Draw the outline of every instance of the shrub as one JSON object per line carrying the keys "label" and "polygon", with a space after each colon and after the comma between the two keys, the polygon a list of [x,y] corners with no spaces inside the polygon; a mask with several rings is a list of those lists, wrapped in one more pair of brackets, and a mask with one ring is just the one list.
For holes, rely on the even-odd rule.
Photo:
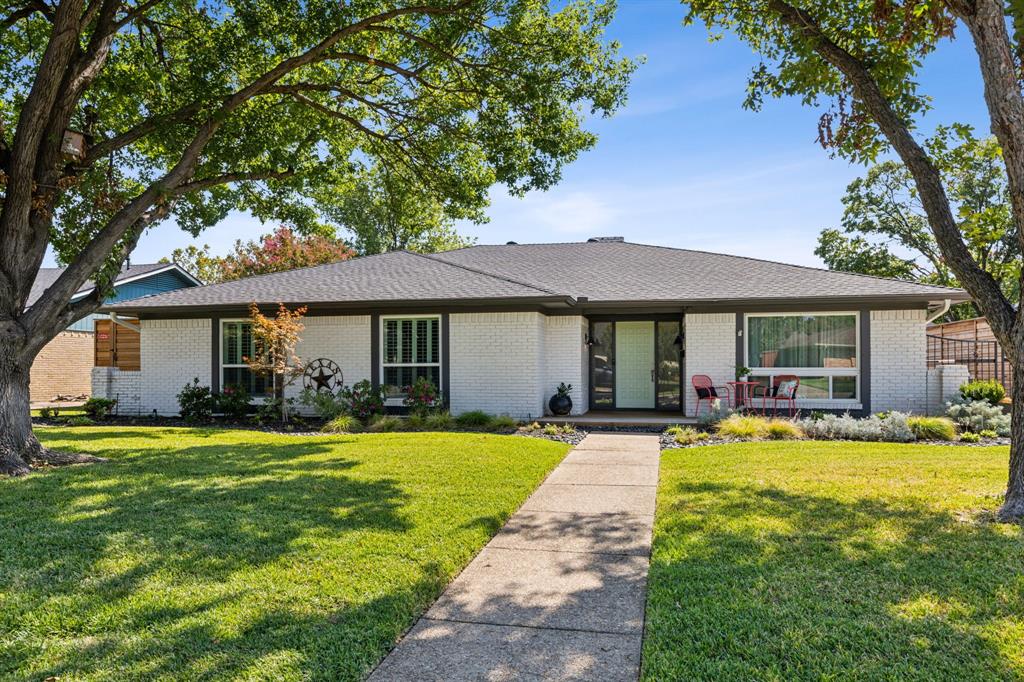
{"label": "shrub", "polygon": [[756,439],[763,438],[766,434],[768,420],[763,417],[752,415],[733,414],[719,422],[716,428],[720,436],[745,439]]}
{"label": "shrub", "polygon": [[559,435],[561,432],[561,428],[557,424],[553,424],[549,423],[544,426],[542,430],[542,434],[553,436]]}
{"label": "shrub", "polygon": [[917,439],[922,440],[934,440],[951,441],[956,439],[956,429],[952,420],[942,417],[911,416],[907,419],[907,423]]}
{"label": "shrub", "polygon": [[673,426],[669,428],[666,432],[673,436],[676,443],[684,445],[694,444],[708,439],[710,434],[690,427]]}
{"label": "shrub", "polygon": [[424,429],[430,431],[451,431],[455,426],[455,419],[446,411],[428,415],[424,420]]}
{"label": "shrub", "polygon": [[84,415],[77,415],[75,416],[70,416],[66,418],[64,423],[68,426],[75,427],[90,426],[95,425],[95,421],[89,417]]}
{"label": "shrub", "polygon": [[214,398],[209,387],[200,385],[197,376],[191,383],[187,383],[177,395],[177,400],[181,417],[187,422],[192,423],[209,420],[212,416],[214,405]]}
{"label": "shrub", "polygon": [[456,423],[460,428],[477,429],[484,429],[488,428],[492,420],[490,415],[482,411],[477,410],[463,413],[459,415],[455,418]]}
{"label": "shrub", "polygon": [[412,415],[425,415],[441,406],[441,399],[435,386],[427,377],[420,377],[413,383],[403,389],[405,395],[403,403]]}
{"label": "shrub", "polygon": [[981,438],[980,434],[973,432],[967,431],[960,434],[960,440],[964,442],[973,443],[980,442]]}
{"label": "shrub", "polygon": [[366,428],[367,431],[380,433],[402,431],[405,427],[405,422],[400,418],[393,415],[374,415],[370,420]]}
{"label": "shrub", "polygon": [[118,400],[114,399],[97,397],[90,397],[83,405],[83,410],[87,416],[95,420],[101,420],[111,415]]}
{"label": "shrub", "polygon": [[349,412],[361,420],[366,420],[375,415],[383,414],[384,408],[384,390],[381,386],[375,389],[369,380],[363,380],[350,387],[342,389],[341,395],[348,407]]}
{"label": "shrub", "polygon": [[[257,423],[271,423],[280,422],[284,414],[291,414],[296,399],[288,397],[284,399],[273,397],[275,398],[268,398],[256,405],[256,412],[255,419]],[[288,404],[288,411],[283,410],[283,404]]]}
{"label": "shrub", "polygon": [[299,402],[303,405],[312,409],[317,416],[326,421],[330,421],[348,411],[349,405],[343,396],[330,391],[319,391],[307,388],[300,393]]}
{"label": "shrub", "polygon": [[804,433],[800,426],[794,421],[785,419],[772,419],[767,424],[765,428],[765,434],[769,439],[778,440],[783,440],[800,439],[804,437]]}
{"label": "shrub", "polygon": [[978,435],[982,438],[991,439],[998,438],[999,434],[993,430],[987,429],[979,432],[978,431]]}
{"label": "shrub", "polygon": [[977,433],[986,430],[991,430],[1002,436],[1009,436],[1010,432],[1011,418],[1000,406],[991,404],[983,400],[973,400],[959,399],[947,403],[947,415],[963,430]]}
{"label": "shrub", "polygon": [[907,422],[908,414],[892,411],[884,418],[874,415],[859,420],[849,414],[837,415],[827,414],[816,420],[805,419],[800,422],[800,426],[808,438],[826,440],[843,440],[909,442],[915,440],[915,436]]}
{"label": "shrub", "polygon": [[997,405],[1002,401],[1005,396],[1005,390],[1001,383],[993,379],[994,380],[976,380],[968,382],[960,386],[959,390],[961,397],[967,400],[985,401],[992,405]]}
{"label": "shrub", "polygon": [[248,413],[250,409],[250,396],[248,392],[244,387],[237,385],[227,385],[215,398],[215,410],[227,417],[235,419],[243,419]]}
{"label": "shrub", "polygon": [[342,414],[335,417],[329,421],[323,426],[322,431],[329,433],[335,433],[344,434],[357,433],[363,429],[362,423],[355,417],[351,415]]}
{"label": "shrub", "polygon": [[714,427],[722,421],[735,414],[729,407],[723,407],[720,403],[707,412],[701,414],[698,418],[699,424],[705,429],[709,429]]}
{"label": "shrub", "polygon": [[[515,430],[518,426],[518,422],[512,417],[505,415],[492,417],[489,426],[490,430],[495,431],[504,431]],[[569,426],[572,431],[571,425],[566,425]]]}
{"label": "shrub", "polygon": [[425,416],[420,414],[412,414],[405,418],[404,423],[405,430],[412,431],[421,431],[425,430]]}
{"label": "shrub", "polygon": [[44,407],[39,409],[39,414],[40,418],[46,419],[50,419],[55,417],[59,414],[56,408],[48,407]]}

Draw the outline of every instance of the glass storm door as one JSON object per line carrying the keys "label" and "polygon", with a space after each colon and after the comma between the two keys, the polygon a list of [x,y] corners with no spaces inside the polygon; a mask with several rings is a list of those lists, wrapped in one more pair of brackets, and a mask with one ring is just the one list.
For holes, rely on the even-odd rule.
{"label": "glass storm door", "polygon": [[651,321],[618,321],[615,326],[615,404],[619,408],[653,409],[655,405],[655,323]]}

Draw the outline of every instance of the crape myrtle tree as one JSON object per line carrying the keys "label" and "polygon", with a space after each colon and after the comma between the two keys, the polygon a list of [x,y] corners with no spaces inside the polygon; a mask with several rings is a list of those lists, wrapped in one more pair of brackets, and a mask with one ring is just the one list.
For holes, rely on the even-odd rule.
{"label": "crape myrtle tree", "polygon": [[1019,295],[1011,298],[977,261],[966,244],[937,163],[914,130],[930,102],[915,79],[925,56],[942,41],[953,38],[954,30],[970,38],[977,54],[992,131],[1001,147],[1006,170],[1010,210],[1020,252],[1024,233],[1024,100],[1021,77],[1024,48],[1024,5],[993,0],[890,0],[823,2],[784,0],[693,0],[689,5],[688,21],[703,21],[714,37],[728,30],[753,47],[763,60],[751,74],[746,105],[757,110],[766,97],[799,97],[804,104],[826,106],[818,127],[818,142],[834,153],[857,162],[872,162],[885,151],[894,151],[910,173],[921,205],[944,261],[984,314],[1014,366],[1013,421],[1008,484],[999,517],[1004,520],[1024,519],[1024,319],[1020,314]]}
{"label": "crape myrtle tree", "polygon": [[[538,0],[24,0],[11,0],[0,15],[0,193],[0,474],[23,474],[35,463],[86,461],[85,457],[49,452],[33,437],[28,406],[29,366],[40,349],[69,323],[96,310],[120,267],[146,229],[169,218],[195,235],[236,209],[302,229],[318,223],[317,192],[378,162],[403,169],[453,205],[482,206],[492,183],[504,183],[515,193],[550,186],[559,179],[560,168],[596,141],[582,126],[587,115],[607,115],[622,104],[632,65],[603,34],[614,9],[608,4],[581,0],[549,5]],[[27,310],[29,292],[49,245],[67,269]],[[94,293],[72,303],[71,297],[89,278],[98,283]],[[84,148],[64,145],[70,130],[85,134]]]}

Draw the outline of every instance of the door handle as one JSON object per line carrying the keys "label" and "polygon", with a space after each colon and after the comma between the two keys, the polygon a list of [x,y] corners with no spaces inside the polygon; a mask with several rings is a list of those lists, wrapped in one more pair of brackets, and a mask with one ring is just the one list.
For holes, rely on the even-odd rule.
{"label": "door handle", "polygon": [[651,382],[654,382],[655,380],[655,371],[653,368],[651,371]]}

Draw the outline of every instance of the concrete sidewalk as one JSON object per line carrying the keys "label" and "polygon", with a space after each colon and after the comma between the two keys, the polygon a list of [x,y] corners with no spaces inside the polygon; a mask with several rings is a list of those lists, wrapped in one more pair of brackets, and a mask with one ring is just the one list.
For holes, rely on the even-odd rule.
{"label": "concrete sidewalk", "polygon": [[619,433],[590,433],[561,463],[472,562],[464,570],[368,679],[374,682],[397,680],[636,680],[639,674],[646,587],[659,461],[658,435]]}

